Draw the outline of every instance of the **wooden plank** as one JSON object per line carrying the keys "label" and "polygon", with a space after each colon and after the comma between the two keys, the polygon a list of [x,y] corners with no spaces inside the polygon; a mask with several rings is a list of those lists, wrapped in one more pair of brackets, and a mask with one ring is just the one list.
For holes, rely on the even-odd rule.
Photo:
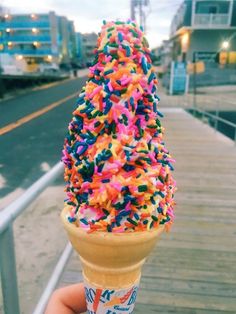
{"label": "wooden plank", "polygon": [[178,307],[199,309],[203,310],[204,309],[212,310],[231,311],[235,311],[236,307],[236,303],[235,298],[228,298],[220,296],[208,296],[203,294],[200,296],[189,293],[183,294],[185,293],[179,293],[176,291],[175,293],[167,291],[159,291],[148,289],[140,290],[140,293],[138,294],[137,301],[142,304],[156,305],[157,310],[159,305],[165,305]]}
{"label": "wooden plank", "polygon": [[[236,284],[236,273],[224,272],[220,270],[213,270],[209,271],[208,269],[200,269],[200,270],[179,268],[175,267],[173,270],[169,264],[161,265],[160,269],[158,265],[149,264],[148,267],[144,267],[142,274],[143,277],[152,277],[153,279],[160,278],[167,278],[171,280],[181,279],[191,281],[196,280],[200,280],[203,282],[208,282],[227,283],[231,284],[235,286]],[[161,271],[158,270],[161,269]]]}
{"label": "wooden plank", "polygon": [[141,281],[140,286],[140,290],[150,290],[160,292],[176,293],[176,292],[184,294],[193,294],[200,297],[203,295],[206,296],[216,296],[230,298],[235,298],[236,296],[235,284],[222,283],[214,282],[215,283],[210,282],[206,282],[199,280],[193,279],[195,280],[188,280],[168,278],[160,278],[156,277],[154,281],[152,277],[144,276]]}
{"label": "wooden plank", "polygon": [[235,311],[223,311],[217,310],[197,309],[186,307],[178,307],[166,305],[165,306],[159,305],[158,306],[150,304],[142,304],[137,301],[137,303],[135,307],[134,314],[142,314],[146,313],[151,314],[179,314],[235,314]]}
{"label": "wooden plank", "polygon": [[[176,219],[170,234],[163,234],[155,249],[145,263],[136,307],[134,313],[193,314],[212,314],[235,313],[236,305],[236,228],[236,150],[231,141],[214,131],[208,126],[195,119],[189,114],[183,111],[176,110],[165,110],[165,118],[162,123],[166,130],[166,142],[167,148],[171,148],[171,154],[177,159],[174,176],[178,184],[178,190],[176,194],[177,207],[175,211]],[[67,284],[81,279],[81,268],[78,258],[73,256],[61,282]]]}

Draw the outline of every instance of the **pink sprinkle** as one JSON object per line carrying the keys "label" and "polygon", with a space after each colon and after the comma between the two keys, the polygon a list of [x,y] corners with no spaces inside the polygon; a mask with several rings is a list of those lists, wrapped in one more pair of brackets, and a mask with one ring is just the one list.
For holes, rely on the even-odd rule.
{"label": "pink sprinkle", "polygon": [[163,187],[163,183],[159,182],[156,183],[156,188],[161,190]]}
{"label": "pink sprinkle", "polygon": [[95,88],[93,92],[89,95],[90,99],[91,99],[98,93],[103,89],[103,86],[97,86],[99,87]]}
{"label": "pink sprinkle", "polygon": [[141,97],[142,99],[142,94],[138,91],[134,91],[132,95],[136,101],[140,99]]}
{"label": "pink sprinkle", "polygon": [[156,163],[155,154],[156,153],[152,152],[148,154],[148,157],[153,161],[151,162]]}
{"label": "pink sprinkle", "polygon": [[89,182],[83,182],[81,186],[81,189],[85,189],[89,188],[90,184]]}
{"label": "pink sprinkle", "polygon": [[113,88],[110,81],[107,85],[110,91],[112,92],[113,90]]}
{"label": "pink sprinkle", "polygon": [[113,228],[113,233],[123,233],[124,231],[124,227],[120,226],[121,227],[116,227],[115,231]]}
{"label": "pink sprinkle", "polygon": [[168,150],[164,147],[162,147],[162,149],[164,153],[168,153]]}
{"label": "pink sprinkle", "polygon": [[130,208],[130,200],[125,207],[125,210],[129,210]]}
{"label": "pink sprinkle", "polygon": [[169,207],[167,211],[167,213],[170,217],[174,218],[175,217],[173,212],[173,208],[171,207]]}
{"label": "pink sprinkle", "polygon": [[111,185],[112,186],[117,190],[120,192],[122,188],[121,184],[117,182],[112,182]]}
{"label": "pink sprinkle", "polygon": [[127,129],[123,124],[119,124],[118,127],[118,132],[122,134],[126,134]]}
{"label": "pink sprinkle", "polygon": [[175,159],[169,158],[166,159],[168,162],[175,163]]}
{"label": "pink sprinkle", "polygon": [[131,82],[132,80],[132,78],[130,77],[125,77],[121,79],[121,84],[122,86],[127,84]]}
{"label": "pink sprinkle", "polygon": [[105,56],[105,62],[108,63],[112,58],[112,56]]}
{"label": "pink sprinkle", "polygon": [[91,67],[89,67],[90,73],[94,74],[95,68],[95,66]]}
{"label": "pink sprinkle", "polygon": [[118,166],[122,166],[122,164],[119,160],[115,160],[114,163]]}
{"label": "pink sprinkle", "polygon": [[148,90],[151,94],[152,89],[154,84],[153,81],[152,81],[149,86]]}

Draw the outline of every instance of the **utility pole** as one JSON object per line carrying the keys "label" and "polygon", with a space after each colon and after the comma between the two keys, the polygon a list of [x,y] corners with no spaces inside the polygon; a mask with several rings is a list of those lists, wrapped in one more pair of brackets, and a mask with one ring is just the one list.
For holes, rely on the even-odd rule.
{"label": "utility pole", "polygon": [[[145,32],[146,30],[146,17],[147,15],[144,10],[144,7],[148,8],[149,4],[149,0],[131,0],[131,19],[133,20],[137,20],[136,15],[136,10],[139,16],[139,23],[143,28]],[[137,11],[136,9],[137,7]]]}
{"label": "utility pole", "polygon": [[[2,76],[3,69],[2,68],[2,50],[0,50],[0,99],[4,97],[4,93],[5,89],[4,86],[4,82]],[[0,23],[3,19],[4,11],[4,9],[1,5],[0,7]],[[3,32],[3,30],[0,31]]]}
{"label": "utility pole", "polygon": [[135,5],[136,1],[134,0],[130,0],[131,10],[131,19],[134,20],[135,20]]}

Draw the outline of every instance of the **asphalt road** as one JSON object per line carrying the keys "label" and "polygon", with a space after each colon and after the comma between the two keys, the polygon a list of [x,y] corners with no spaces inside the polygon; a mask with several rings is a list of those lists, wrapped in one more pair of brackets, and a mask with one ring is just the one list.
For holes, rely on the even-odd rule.
{"label": "asphalt road", "polygon": [[75,107],[76,99],[87,77],[60,82],[58,85],[39,90],[29,92],[12,99],[0,102],[0,200],[4,197],[18,188],[26,189],[61,159],[61,154],[64,138],[67,132],[67,127]]}

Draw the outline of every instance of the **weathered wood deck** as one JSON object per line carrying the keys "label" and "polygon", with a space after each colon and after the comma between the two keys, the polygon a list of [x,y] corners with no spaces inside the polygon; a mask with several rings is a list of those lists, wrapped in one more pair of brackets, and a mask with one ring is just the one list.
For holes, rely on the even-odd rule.
{"label": "weathered wood deck", "polygon": [[[176,196],[176,220],[170,233],[163,235],[155,250],[148,259],[144,267],[139,293],[134,313],[144,313],[149,314],[154,313],[209,314],[236,313],[236,148],[231,141],[200,122],[181,109],[160,110],[166,115],[161,124],[166,128],[165,141],[168,148],[177,161],[174,174],[177,181],[178,189]],[[82,281],[79,259],[74,255],[67,267],[62,278],[60,285]]]}

